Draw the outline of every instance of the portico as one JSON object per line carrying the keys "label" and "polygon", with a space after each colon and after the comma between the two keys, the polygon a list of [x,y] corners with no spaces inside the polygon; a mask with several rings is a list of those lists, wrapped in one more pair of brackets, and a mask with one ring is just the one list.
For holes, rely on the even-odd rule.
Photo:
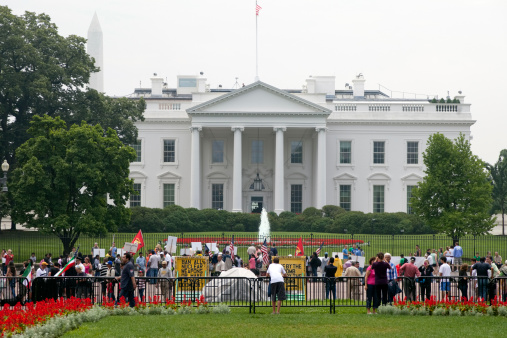
{"label": "portico", "polygon": [[[286,210],[297,211],[311,205],[321,207],[326,204],[326,120],[331,111],[318,105],[261,82],[256,82],[250,85],[187,109],[187,113],[191,118],[191,177],[191,207],[202,208],[218,207],[216,203],[222,203],[223,208],[238,212],[252,212],[255,206],[260,204],[268,210],[280,213]],[[263,189],[256,192],[251,184],[258,173],[263,182]]]}

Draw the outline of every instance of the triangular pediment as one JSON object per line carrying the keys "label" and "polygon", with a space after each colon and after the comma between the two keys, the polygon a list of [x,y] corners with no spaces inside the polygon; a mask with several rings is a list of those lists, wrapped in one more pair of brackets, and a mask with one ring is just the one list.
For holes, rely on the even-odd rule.
{"label": "triangular pediment", "polygon": [[276,114],[318,115],[329,115],[331,110],[262,82],[258,81],[250,85],[238,89],[188,109],[187,112],[189,115],[218,114]]}

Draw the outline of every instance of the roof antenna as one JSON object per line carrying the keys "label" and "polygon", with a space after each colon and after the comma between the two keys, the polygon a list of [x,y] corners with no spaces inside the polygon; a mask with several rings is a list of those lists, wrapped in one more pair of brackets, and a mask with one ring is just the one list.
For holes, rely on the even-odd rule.
{"label": "roof antenna", "polygon": [[239,82],[238,84],[238,79],[240,78],[236,77],[235,78],[236,81],[232,87],[234,89],[236,89],[240,87]]}

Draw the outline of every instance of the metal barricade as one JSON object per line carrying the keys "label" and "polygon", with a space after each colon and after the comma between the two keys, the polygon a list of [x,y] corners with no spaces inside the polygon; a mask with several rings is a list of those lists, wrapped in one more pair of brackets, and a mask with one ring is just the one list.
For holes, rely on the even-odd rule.
{"label": "metal barricade", "polygon": [[[253,278],[245,277],[214,277],[184,277],[172,278],[150,277],[135,277],[137,286],[134,292],[134,297],[138,302],[155,303],[163,303],[191,301],[195,304],[197,300],[207,302],[210,307],[223,303],[231,307],[248,308],[250,313],[255,313],[257,308],[271,308],[271,285],[268,277]],[[22,277],[0,277],[0,298],[2,305],[7,304],[14,306],[17,302],[38,301],[50,298],[56,299],[73,297],[90,298],[93,303],[101,304],[104,300],[117,302],[120,291],[120,281],[110,277],[61,277],[37,277],[29,283]],[[507,301],[507,277],[488,278],[456,276],[444,277],[433,276],[413,278],[400,277],[388,286],[389,304],[394,300],[423,301],[430,298],[436,301],[459,301],[464,298],[476,300],[482,298],[491,303],[493,299]],[[286,299],[282,303],[282,307],[298,308],[305,307],[328,308],[330,313],[335,313],[337,307],[366,307],[367,295],[363,277],[341,277],[337,278],[315,277],[286,277],[284,281]],[[397,288],[401,293],[396,293]]]}
{"label": "metal barricade", "polygon": [[3,306],[6,304],[13,306],[18,303],[23,303],[30,298],[29,291],[29,284],[27,279],[21,276],[8,277],[6,276],[0,276],[0,305]]}

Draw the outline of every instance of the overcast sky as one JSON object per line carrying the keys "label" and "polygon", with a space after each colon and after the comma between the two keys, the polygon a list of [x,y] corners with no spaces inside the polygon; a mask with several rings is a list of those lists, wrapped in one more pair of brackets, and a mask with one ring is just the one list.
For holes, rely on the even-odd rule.
{"label": "overcast sky", "polygon": [[[366,89],[378,89],[380,84],[394,91],[432,95],[446,96],[448,91],[452,97],[460,90],[466,95],[465,102],[472,103],[472,115],[477,122],[472,128],[472,150],[486,162],[495,163],[501,149],[507,148],[507,109],[501,102],[507,95],[507,0],[383,0],[257,0],[261,8],[258,20],[259,54],[259,76],[262,81],[283,89],[300,89],[309,75],[336,75],[336,88],[340,89],[358,73],[363,73],[366,79]],[[221,85],[230,89],[236,82],[248,84],[255,79],[255,0],[155,0],[137,1],[95,0],[79,1],[57,0],[3,0],[2,4],[11,8],[16,15],[27,11],[48,13],[58,27],[61,35],[75,34],[86,37],[93,14],[97,12],[104,35],[104,87],[108,95],[129,95],[141,83],[143,87],[150,87],[149,77],[155,72],[167,79],[169,86],[175,87],[177,75],[193,75],[203,71],[213,89]]]}

